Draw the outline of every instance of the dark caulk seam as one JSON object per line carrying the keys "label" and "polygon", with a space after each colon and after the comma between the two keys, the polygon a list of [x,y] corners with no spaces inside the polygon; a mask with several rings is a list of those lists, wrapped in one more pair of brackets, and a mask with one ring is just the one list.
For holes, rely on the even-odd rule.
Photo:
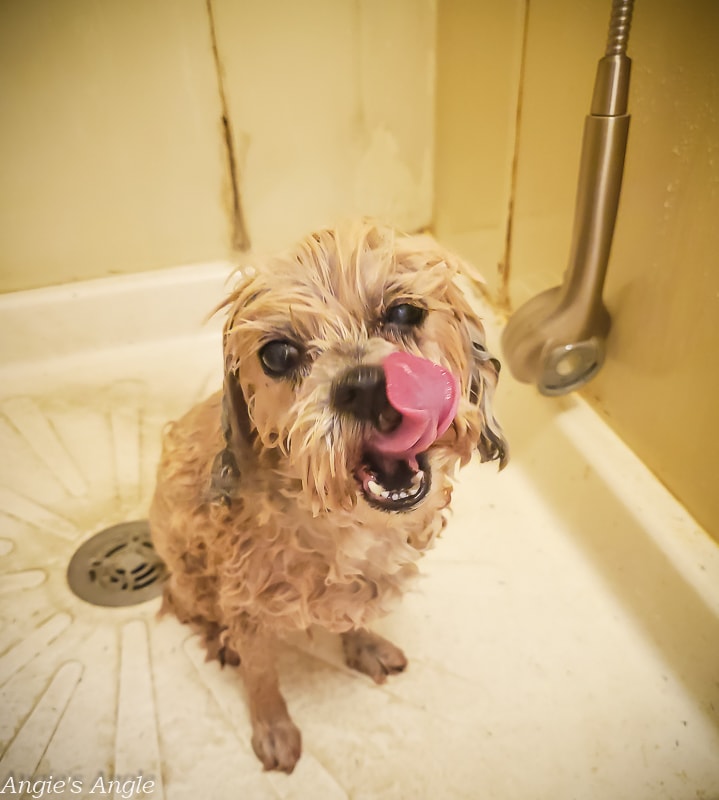
{"label": "dark caulk seam", "polygon": [[514,205],[517,186],[517,178],[519,154],[519,141],[521,132],[522,110],[527,48],[530,0],[525,0],[524,7],[523,33],[520,60],[512,162],[510,176],[510,193],[507,211],[507,222],[505,236],[505,247],[502,259],[498,265],[499,281],[496,302],[499,309],[507,314],[511,312],[511,300],[509,286],[512,251],[514,219]]}
{"label": "dark caulk seam", "polygon": [[215,70],[222,113],[222,126],[223,138],[232,196],[232,247],[237,250],[244,251],[250,249],[250,243],[244,219],[240,197],[237,165],[235,155],[234,140],[228,108],[223,76],[224,72],[221,63],[216,33],[215,22],[212,6],[212,0],[206,0]]}

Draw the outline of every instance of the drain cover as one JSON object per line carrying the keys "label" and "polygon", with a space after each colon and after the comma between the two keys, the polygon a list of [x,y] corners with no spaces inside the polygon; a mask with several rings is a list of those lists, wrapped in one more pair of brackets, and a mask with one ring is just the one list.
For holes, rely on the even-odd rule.
{"label": "drain cover", "polygon": [[78,597],[94,605],[115,607],[139,604],[160,595],[168,571],[155,551],[151,541],[149,526],[145,519],[115,525],[98,533],[81,545],[70,561],[67,572],[68,585]]}

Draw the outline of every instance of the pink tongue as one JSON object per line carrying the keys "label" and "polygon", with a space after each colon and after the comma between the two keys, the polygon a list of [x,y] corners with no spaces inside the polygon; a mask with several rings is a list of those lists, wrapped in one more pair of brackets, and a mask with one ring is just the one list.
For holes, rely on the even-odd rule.
{"label": "pink tongue", "polygon": [[386,383],[387,396],[390,403],[403,416],[399,426],[388,434],[377,434],[372,440],[372,447],[384,455],[407,458],[412,463],[417,454],[425,450],[449,428],[455,416],[459,402],[458,383],[453,374],[444,368],[426,359],[402,352],[394,352],[383,361]]}

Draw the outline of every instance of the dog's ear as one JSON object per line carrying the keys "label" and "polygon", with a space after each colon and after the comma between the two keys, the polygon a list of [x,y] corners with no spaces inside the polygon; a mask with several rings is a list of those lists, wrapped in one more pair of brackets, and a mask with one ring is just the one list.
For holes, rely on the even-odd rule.
{"label": "dog's ear", "polygon": [[480,330],[470,325],[470,338],[471,344],[470,367],[471,372],[470,381],[469,398],[471,402],[479,407],[482,413],[483,425],[478,445],[481,461],[498,460],[500,470],[506,466],[509,458],[509,448],[501,428],[493,415],[492,406],[493,397],[501,367],[501,363],[488,352],[484,343],[484,337]]}
{"label": "dog's ear", "polygon": [[229,507],[232,502],[232,496],[241,478],[241,470],[247,466],[248,460],[252,457],[255,435],[252,429],[247,405],[236,372],[226,369],[223,388],[221,425],[225,446],[214,459],[211,471],[210,495],[213,500],[219,500]]}
{"label": "dog's ear", "polygon": [[232,449],[239,460],[243,460],[251,449],[256,437],[256,433],[252,427],[248,407],[240,383],[238,374],[228,368],[225,373],[223,391],[222,418],[223,432],[227,443]]}

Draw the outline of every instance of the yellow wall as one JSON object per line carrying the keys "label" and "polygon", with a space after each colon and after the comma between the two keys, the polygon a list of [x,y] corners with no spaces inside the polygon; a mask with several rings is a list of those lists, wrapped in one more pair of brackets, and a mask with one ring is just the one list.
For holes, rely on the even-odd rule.
{"label": "yellow wall", "polygon": [[638,3],[631,49],[635,67],[630,102],[633,115],[620,211],[605,297],[614,319],[606,367],[586,392],[622,437],[719,540],[719,257],[719,4],[713,0],[693,0],[677,3],[667,0]]}
{"label": "yellow wall", "polygon": [[261,250],[282,247],[309,228],[355,214],[375,215],[412,230],[429,224],[432,216],[434,116],[435,0],[328,0],[244,2],[228,0],[130,0],[4,0],[0,5],[0,98],[4,116],[0,131],[0,291],[227,257],[236,239],[223,114],[230,122],[245,241]]}
{"label": "yellow wall", "polygon": [[[633,67],[629,106],[632,117],[622,197],[605,293],[613,320],[606,365],[584,392],[621,436],[715,537],[719,536],[719,208],[719,4],[715,0],[637,0],[629,47]],[[529,0],[524,68],[522,73],[517,137],[506,142],[506,151],[516,153],[510,241],[503,258],[508,258],[509,294],[514,309],[537,292],[561,283],[569,252],[583,120],[588,112],[597,61],[604,52],[610,8],[609,0]],[[467,219],[460,211],[466,205],[479,212],[474,187],[456,178],[441,190],[451,197],[452,220],[436,216],[446,229]],[[465,106],[475,109],[477,96],[498,80],[494,70],[483,70],[480,58],[468,64],[461,91]],[[492,135],[477,140],[478,149],[489,142],[489,154],[471,157],[458,149],[457,171],[467,159],[476,166],[484,158],[502,159],[502,147]],[[455,155],[447,138],[438,135],[437,173],[448,178]],[[444,96],[457,97],[457,86],[443,84],[442,47],[454,62],[451,45],[440,40],[439,108]],[[439,119],[439,130],[460,128],[465,118],[461,96],[453,105],[450,118]],[[458,0],[441,2],[439,30],[447,28],[443,18],[466,6]],[[469,18],[479,38],[488,10],[478,3]],[[490,214],[473,218],[479,236]],[[501,297],[502,275],[492,278]],[[476,131],[482,126],[469,114]]]}
{"label": "yellow wall", "polygon": [[438,17],[434,229],[441,239],[462,253],[484,276],[494,295],[500,291],[502,266],[505,259],[507,227],[512,185],[512,172],[526,0],[505,0],[501,3],[484,0],[440,0]]}
{"label": "yellow wall", "polygon": [[515,307],[538,291],[560,283],[567,263],[573,216],[584,117],[589,111],[597,62],[605,51],[611,0],[528,0],[526,49],[522,75],[520,121],[517,143],[517,156],[509,271],[511,299]]}
{"label": "yellow wall", "polygon": [[222,144],[219,101],[204,0],[4,0],[0,5],[0,262],[0,290],[6,291],[122,272],[132,272],[228,255],[228,185]]}
{"label": "yellow wall", "polygon": [[384,218],[403,228],[416,229],[431,223],[433,181],[435,0],[266,0],[262,2],[212,0],[230,115],[233,123],[244,213],[253,248],[263,251],[288,244],[309,230],[347,216],[363,214]]}

